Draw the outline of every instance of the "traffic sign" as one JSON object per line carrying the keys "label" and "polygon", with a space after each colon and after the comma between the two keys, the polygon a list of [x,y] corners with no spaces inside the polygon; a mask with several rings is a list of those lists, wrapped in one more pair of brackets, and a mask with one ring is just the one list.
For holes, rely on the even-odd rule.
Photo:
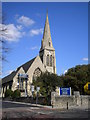
{"label": "traffic sign", "polygon": [[31,91],[34,92],[34,86],[32,84],[31,89]]}
{"label": "traffic sign", "polygon": [[87,82],[84,86],[84,90],[86,93],[90,94],[90,82]]}
{"label": "traffic sign", "polygon": [[39,92],[40,88],[41,87],[37,87],[37,92]]}

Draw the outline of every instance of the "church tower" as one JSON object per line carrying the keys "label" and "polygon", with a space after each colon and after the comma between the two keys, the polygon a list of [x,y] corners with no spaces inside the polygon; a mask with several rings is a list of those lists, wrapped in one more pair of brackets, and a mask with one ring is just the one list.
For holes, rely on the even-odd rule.
{"label": "church tower", "polygon": [[56,61],[55,54],[55,50],[53,46],[51,36],[49,23],[48,16],[48,12],[47,12],[45,24],[43,36],[41,43],[41,47],[39,53],[40,59],[41,57],[42,63],[43,63],[45,68],[46,68],[48,72],[55,73],[56,75]]}

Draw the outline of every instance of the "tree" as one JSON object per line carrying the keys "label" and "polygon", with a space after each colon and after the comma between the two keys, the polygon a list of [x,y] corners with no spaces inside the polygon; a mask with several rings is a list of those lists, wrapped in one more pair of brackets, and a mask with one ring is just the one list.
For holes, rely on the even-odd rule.
{"label": "tree", "polygon": [[1,5],[2,6],[0,1],[0,76],[2,73],[2,61],[6,61],[6,54],[9,50],[9,47],[8,49],[7,44],[5,40],[5,37],[9,37],[7,36],[8,30],[5,24],[5,20],[6,14],[4,13],[2,13],[2,9]]}
{"label": "tree", "polygon": [[5,97],[12,97],[13,91],[11,89],[7,89],[9,90],[6,90],[5,95]]}
{"label": "tree", "polygon": [[69,69],[63,78],[64,82],[64,86],[68,86],[69,88],[69,86],[72,87],[73,92],[74,91],[78,91],[76,90],[80,91],[81,94],[85,94],[84,91],[84,85],[88,82],[90,81],[90,64],[88,65],[78,65],[74,67]]}
{"label": "tree", "polygon": [[12,98],[17,98],[21,96],[20,89],[19,91],[18,89],[14,91],[12,95]]}
{"label": "tree", "polygon": [[48,72],[44,72],[46,73],[43,73],[40,75],[41,76],[36,79],[38,80],[33,80],[33,84],[35,87],[35,89],[38,85],[40,88],[40,94],[46,98],[48,104],[48,100],[49,100],[51,96],[51,92],[56,90],[56,87],[59,86],[60,82],[60,77],[55,74],[52,74]]}
{"label": "tree", "polygon": [[72,93],[74,91],[78,91],[82,92],[82,83],[79,79],[78,81],[77,78],[69,75],[65,75],[64,77],[63,75],[63,87],[71,87],[72,89]]}

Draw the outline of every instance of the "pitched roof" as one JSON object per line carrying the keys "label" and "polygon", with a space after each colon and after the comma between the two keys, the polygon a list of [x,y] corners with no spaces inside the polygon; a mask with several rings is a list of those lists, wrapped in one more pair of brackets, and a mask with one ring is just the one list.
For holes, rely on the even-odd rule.
{"label": "pitched roof", "polygon": [[19,67],[16,69],[19,70],[22,66],[26,74],[27,71],[30,67],[34,61],[36,57],[32,59]]}
{"label": "pitched roof", "polygon": [[14,76],[15,76],[18,70],[19,70],[22,66],[25,72],[25,74],[30,67],[34,61],[36,57],[32,59],[24,64],[17,68],[17,70],[12,72],[12,73],[7,76],[3,78],[2,79],[2,84],[12,81]]}
{"label": "pitched roof", "polygon": [[14,76],[16,75],[16,72],[14,71],[9,75],[7,76],[2,79],[2,84],[12,81]]}

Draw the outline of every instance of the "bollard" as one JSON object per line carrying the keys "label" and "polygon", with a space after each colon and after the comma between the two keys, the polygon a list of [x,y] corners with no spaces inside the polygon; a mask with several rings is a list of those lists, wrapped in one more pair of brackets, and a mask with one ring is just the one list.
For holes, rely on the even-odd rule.
{"label": "bollard", "polygon": [[67,111],[68,109],[68,101],[67,103]]}

